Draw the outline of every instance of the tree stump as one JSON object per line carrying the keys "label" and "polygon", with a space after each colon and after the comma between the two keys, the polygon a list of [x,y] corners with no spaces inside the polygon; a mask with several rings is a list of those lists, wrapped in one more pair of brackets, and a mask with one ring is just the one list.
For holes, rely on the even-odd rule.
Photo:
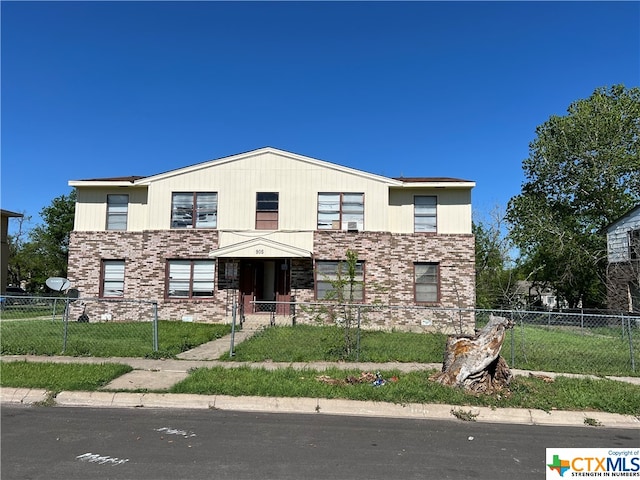
{"label": "tree stump", "polygon": [[474,336],[449,336],[446,344],[442,371],[432,376],[431,380],[446,385],[459,387],[474,393],[492,393],[502,390],[508,386],[512,378],[512,374],[505,360],[499,355],[504,339],[506,330],[512,327],[513,323],[506,318],[490,315],[490,321]]}

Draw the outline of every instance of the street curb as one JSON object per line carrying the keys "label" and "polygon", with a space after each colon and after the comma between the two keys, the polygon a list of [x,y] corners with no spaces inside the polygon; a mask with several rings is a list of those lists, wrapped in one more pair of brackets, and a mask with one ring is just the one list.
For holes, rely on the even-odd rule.
{"label": "street curb", "polygon": [[16,403],[31,405],[45,402],[50,396],[47,390],[40,389],[18,388],[0,388],[0,404],[11,403],[15,404]]}
{"label": "street curb", "polygon": [[[314,414],[439,420],[464,421],[484,423],[605,428],[640,429],[640,418],[624,415],[601,412],[554,411],[507,408],[469,407],[440,404],[397,404],[381,402],[346,400],[340,399],[269,397],[178,394],[115,392],[66,392],[59,392],[53,401],[54,406],[67,407],[119,408],[147,408],[202,409],[270,413]],[[50,392],[39,389],[6,388],[0,388],[0,404],[36,405],[51,400]]]}

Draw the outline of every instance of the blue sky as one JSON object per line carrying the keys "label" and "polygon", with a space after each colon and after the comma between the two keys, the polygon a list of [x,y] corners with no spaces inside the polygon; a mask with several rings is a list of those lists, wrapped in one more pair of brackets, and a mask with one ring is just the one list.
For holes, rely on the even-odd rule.
{"label": "blue sky", "polygon": [[476,181],[473,197],[474,211],[481,216],[496,207],[504,208],[511,197],[518,194],[523,180],[521,165],[537,127],[553,115],[564,115],[570,103],[589,96],[598,87],[622,84],[628,87],[640,86],[640,2],[92,2],[1,2],[1,156],[1,208],[21,212],[39,221],[39,211],[59,195],[69,194],[68,180],[115,176],[150,175],[266,146],[270,146],[386,176],[450,176]]}

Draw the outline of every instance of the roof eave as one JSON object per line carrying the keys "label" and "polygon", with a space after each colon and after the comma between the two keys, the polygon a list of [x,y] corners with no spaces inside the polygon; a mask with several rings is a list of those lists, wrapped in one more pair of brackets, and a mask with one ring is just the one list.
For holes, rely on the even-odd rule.
{"label": "roof eave", "polygon": [[448,182],[435,181],[431,182],[427,181],[422,181],[420,182],[404,182],[398,187],[405,188],[426,188],[424,187],[433,188],[461,188],[470,189],[476,187],[476,182],[466,181],[446,181]]}
{"label": "roof eave", "polygon": [[72,180],[67,183],[71,187],[134,187],[147,186],[137,182],[125,181],[109,181],[91,180],[87,181],[83,180]]}

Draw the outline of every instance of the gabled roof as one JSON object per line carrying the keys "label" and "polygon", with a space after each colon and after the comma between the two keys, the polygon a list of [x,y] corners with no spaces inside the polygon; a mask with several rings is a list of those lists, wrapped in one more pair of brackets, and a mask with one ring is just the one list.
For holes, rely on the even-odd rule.
{"label": "gabled roof", "polygon": [[328,162],[271,147],[262,148],[243,153],[204,162],[151,176],[136,182],[142,184],[147,184],[157,180],[168,178],[173,176],[196,171],[214,166],[221,165],[268,153],[290,158],[301,162],[313,165],[359,176],[386,183],[397,184],[401,184],[397,180]]}
{"label": "gabled roof", "polygon": [[434,177],[396,178],[386,177],[317,159],[270,147],[266,147],[218,159],[211,160],[153,175],[144,177],[140,176],[116,177],[97,179],[75,180],[68,181],[70,186],[146,186],[155,181],[171,177],[237,161],[266,153],[270,153],[289,158],[305,163],[378,181],[396,187],[423,186],[427,183],[431,186],[461,186],[469,188],[476,186],[474,182],[446,177]]}
{"label": "gabled roof", "polygon": [[606,232],[610,232],[611,230],[615,230],[618,224],[626,219],[631,216],[634,215],[640,211],[640,204],[639,204],[629,210],[624,214],[620,216],[620,217],[601,229]]}
{"label": "gabled roof", "polygon": [[239,258],[255,258],[256,249],[264,250],[264,258],[274,257],[297,258],[311,258],[312,252],[300,248],[285,244],[261,237],[238,243],[212,251],[209,256],[212,258],[229,257]]}

